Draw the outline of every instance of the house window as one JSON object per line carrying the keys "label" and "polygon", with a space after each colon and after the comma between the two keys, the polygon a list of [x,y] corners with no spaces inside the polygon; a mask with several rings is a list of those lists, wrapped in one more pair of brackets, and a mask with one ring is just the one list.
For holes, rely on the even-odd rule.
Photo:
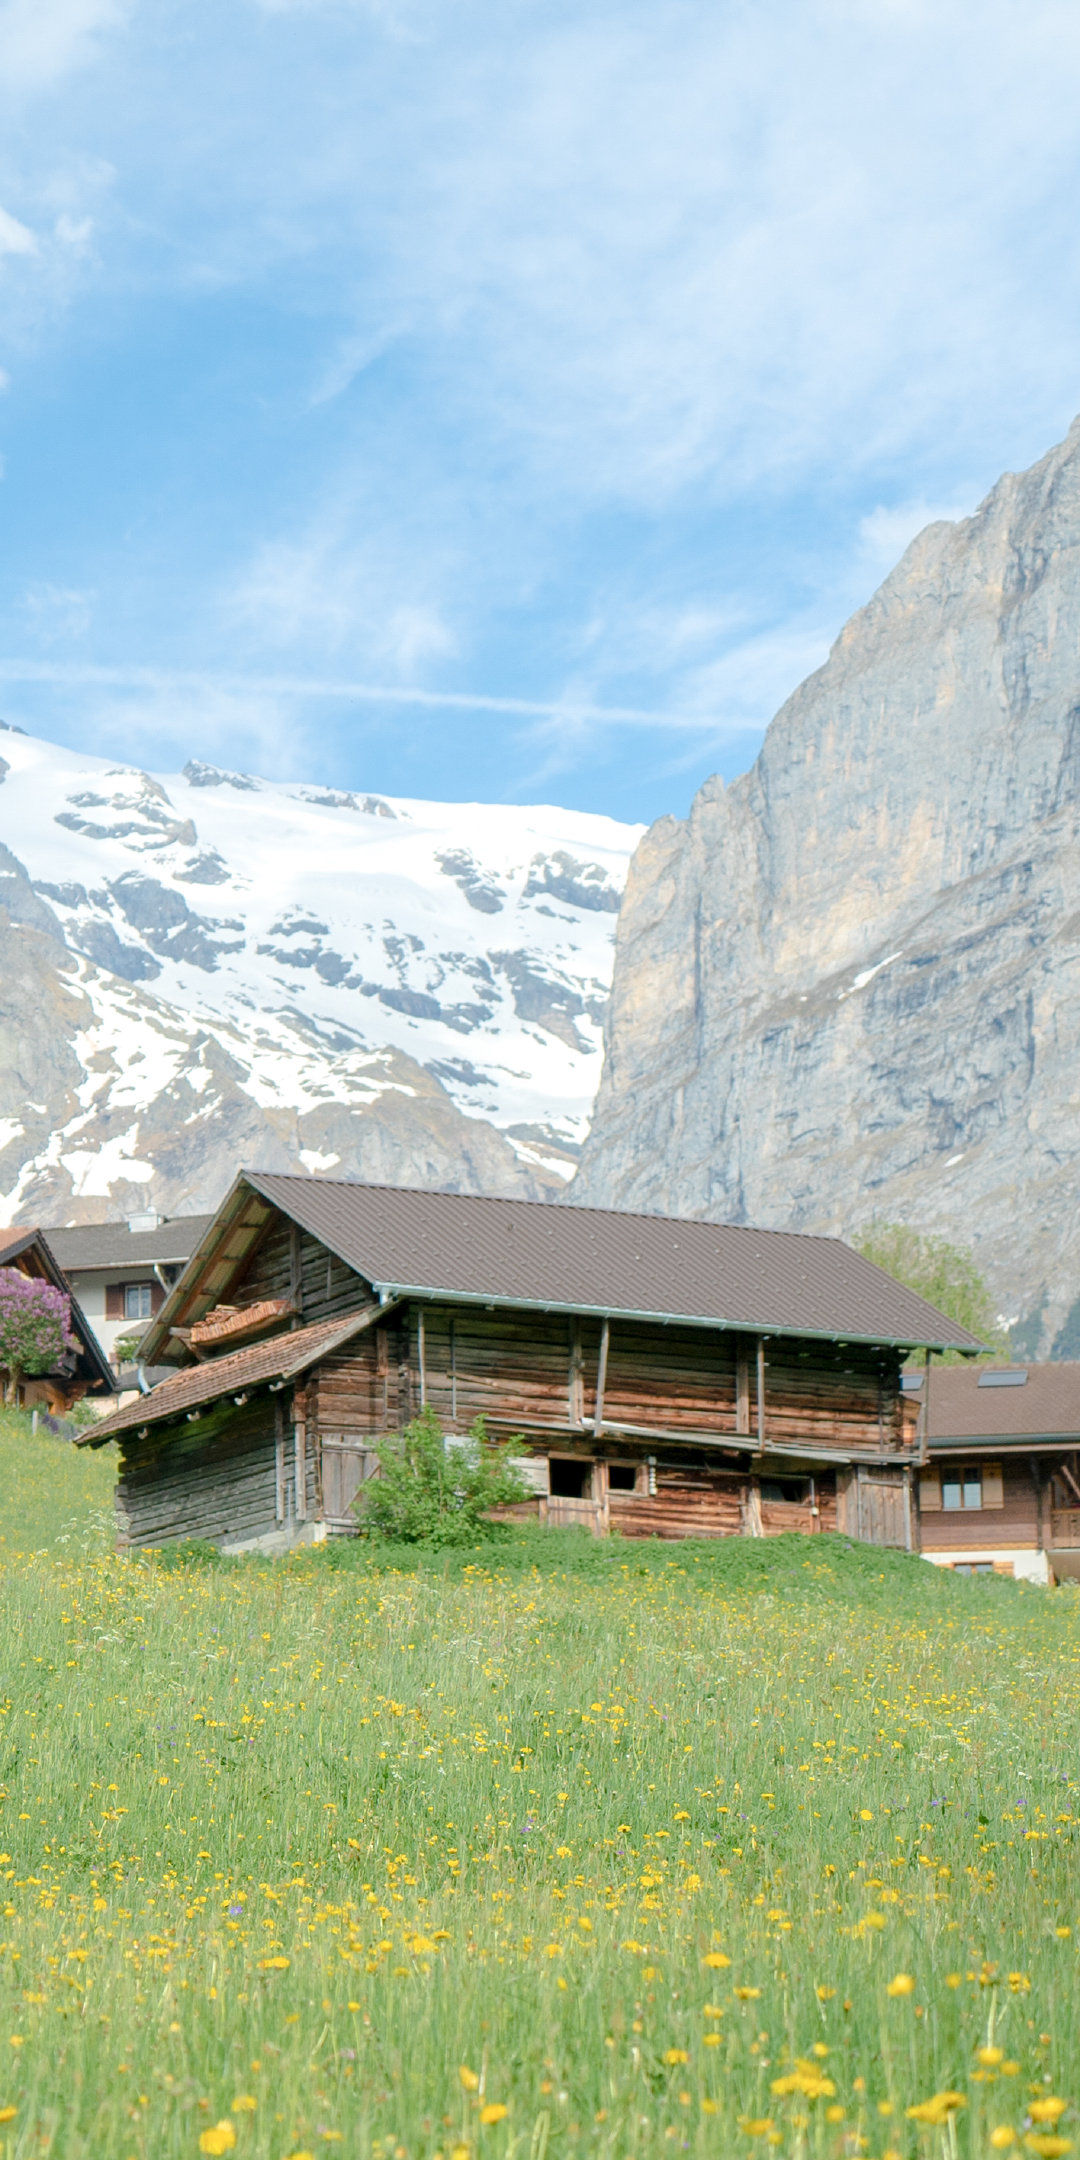
{"label": "house window", "polygon": [[981,1467],[977,1465],[967,1465],[957,1468],[945,1469],[942,1474],[942,1506],[944,1511],[977,1511],[982,1509],[983,1504]]}
{"label": "house window", "polygon": [[123,1316],[125,1320],[142,1320],[151,1318],[152,1300],[152,1287],[149,1282],[124,1284],[124,1309]]}
{"label": "house window", "polygon": [[608,1463],[608,1483],[610,1492],[634,1492],[637,1488],[637,1473],[635,1465],[626,1463]]}
{"label": "house window", "polygon": [[553,1457],[549,1464],[550,1493],[553,1497],[581,1499],[591,1497],[592,1462]]}

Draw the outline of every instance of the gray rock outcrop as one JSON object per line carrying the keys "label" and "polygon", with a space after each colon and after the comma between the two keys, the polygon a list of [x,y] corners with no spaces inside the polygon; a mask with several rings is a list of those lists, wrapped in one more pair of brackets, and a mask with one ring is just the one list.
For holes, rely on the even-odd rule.
{"label": "gray rock outcrop", "polygon": [[685,820],[661,819],[638,846],[622,908],[602,1086],[572,1200],[846,1234],[876,1214],[972,1244],[1024,1354],[1080,1356],[1080,1065],[1080,423],[1027,474],[1005,476],[971,519],[929,526],[772,723],[754,768],[730,787],[707,782]]}

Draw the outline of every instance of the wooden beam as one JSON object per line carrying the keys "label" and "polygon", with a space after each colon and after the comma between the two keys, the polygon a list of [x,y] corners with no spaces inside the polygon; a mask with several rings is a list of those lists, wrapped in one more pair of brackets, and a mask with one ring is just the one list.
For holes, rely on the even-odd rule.
{"label": "wooden beam", "polygon": [[289,1328],[296,1330],[302,1323],[302,1252],[300,1227],[294,1222],[290,1222],[289,1229],[290,1276],[289,1295],[294,1309]]}
{"label": "wooden beam", "polygon": [[736,1350],[736,1409],[735,1430],[738,1435],[749,1435],[751,1430],[750,1421],[750,1400],[749,1361],[744,1351]]}
{"label": "wooden beam", "polygon": [[603,1428],[604,1399],[605,1393],[610,1336],[610,1321],[605,1318],[602,1323],[599,1349],[593,1427],[594,1436],[600,1438]]}
{"label": "wooden beam", "polygon": [[765,1442],[765,1353],[764,1338],[759,1337],[757,1343],[756,1370],[756,1401],[758,1450],[763,1450]]}
{"label": "wooden beam", "polygon": [[580,1426],[584,1420],[584,1379],[581,1320],[579,1316],[573,1316],[569,1322],[570,1332],[568,1387],[568,1417],[571,1426]]}
{"label": "wooden beam", "polygon": [[275,1509],[277,1522],[283,1525],[286,1515],[286,1488],[285,1431],[284,1406],[279,1393],[274,1402],[275,1448]]}
{"label": "wooden beam", "polygon": [[425,1308],[420,1306],[418,1314],[418,1367],[420,1408],[422,1412],[426,1406],[427,1396],[425,1350]]}

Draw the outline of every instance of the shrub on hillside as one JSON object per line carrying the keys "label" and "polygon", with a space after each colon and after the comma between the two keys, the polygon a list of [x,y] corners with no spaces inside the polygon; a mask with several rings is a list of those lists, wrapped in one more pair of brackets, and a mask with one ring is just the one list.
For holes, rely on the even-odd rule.
{"label": "shrub on hillside", "polygon": [[[942,1238],[919,1232],[905,1225],[875,1218],[852,1238],[856,1250],[901,1283],[910,1288],[950,1318],[974,1333],[994,1356],[1008,1357],[1007,1335],[994,1306],[992,1294],[971,1253]],[[957,1362],[959,1353],[947,1353],[947,1362]]]}
{"label": "shrub on hillside", "polygon": [[379,1474],[366,1482],[354,1504],[363,1530],[383,1540],[439,1546],[470,1545],[496,1534],[500,1526],[491,1520],[492,1509],[514,1505],[530,1498],[530,1489],[516,1467],[507,1461],[501,1448],[491,1441],[482,1418],[477,1420],[466,1440],[446,1442],[435,1412],[428,1407],[399,1434],[378,1446]]}
{"label": "shrub on hillside", "polygon": [[23,1377],[55,1370],[74,1341],[70,1331],[70,1302],[63,1293],[46,1282],[26,1277],[14,1268],[0,1268],[0,1369],[5,1379],[5,1400],[12,1401]]}

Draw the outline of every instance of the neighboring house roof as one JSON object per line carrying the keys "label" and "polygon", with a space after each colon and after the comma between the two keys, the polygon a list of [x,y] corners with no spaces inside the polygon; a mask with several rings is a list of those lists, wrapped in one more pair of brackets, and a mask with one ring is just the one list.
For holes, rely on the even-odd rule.
{"label": "neighboring house roof", "polygon": [[472,1304],[666,1321],[835,1340],[978,1351],[977,1339],[837,1239],[547,1203],[478,1197],[310,1177],[243,1172],[143,1341],[144,1356],[155,1358],[166,1348],[173,1325],[190,1325],[227,1293],[272,1208],[315,1236],[383,1296],[419,1296]]}
{"label": "neighboring house roof", "polygon": [[224,1397],[273,1380],[289,1381],[372,1324],[386,1308],[371,1304],[354,1314],[312,1324],[305,1328],[282,1332],[271,1340],[191,1367],[160,1382],[148,1395],[141,1397],[79,1435],[76,1444],[97,1447],[123,1431],[169,1420]]}
{"label": "neighboring house roof", "polygon": [[40,1229],[0,1230],[0,1267],[15,1267],[30,1277],[45,1280],[68,1296],[71,1313],[71,1328],[78,1346],[77,1355],[79,1376],[93,1392],[115,1392],[114,1378],[103,1351],[85,1317],[45,1234]]}
{"label": "neighboring house roof", "polygon": [[126,1267],[185,1264],[215,1219],[211,1214],[180,1215],[166,1220],[151,1231],[132,1231],[126,1222],[104,1222],[49,1229],[47,1235],[53,1253],[66,1272]]}
{"label": "neighboring house roof", "polygon": [[965,1365],[930,1370],[926,1442],[933,1453],[941,1452],[958,1443],[983,1443],[994,1446],[1029,1445],[1035,1441],[1080,1445],[1080,1363],[1057,1362],[1013,1367]]}

